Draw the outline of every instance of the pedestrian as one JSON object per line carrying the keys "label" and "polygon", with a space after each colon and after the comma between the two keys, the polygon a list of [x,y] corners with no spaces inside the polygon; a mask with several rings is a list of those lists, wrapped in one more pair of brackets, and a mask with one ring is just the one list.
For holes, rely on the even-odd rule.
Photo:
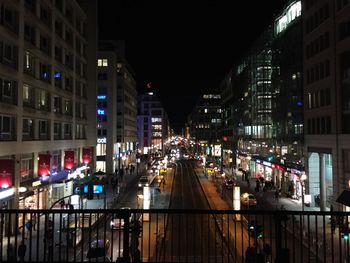
{"label": "pedestrian", "polygon": [[60,202],[61,209],[64,209],[65,207],[65,201],[63,198]]}
{"label": "pedestrian", "polygon": [[30,233],[32,228],[32,224],[31,220],[27,220],[26,224],[25,222],[25,227],[27,231],[26,234],[26,239],[27,239]]}
{"label": "pedestrian", "polygon": [[129,165],[127,165],[125,169],[126,173],[127,175],[129,170]]}
{"label": "pedestrian", "polygon": [[36,231],[36,214],[32,214],[31,218],[33,230]]}
{"label": "pedestrian", "polygon": [[22,241],[18,248],[18,255],[20,262],[24,262],[24,260],[26,253],[26,246],[23,240]]}
{"label": "pedestrian", "polygon": [[16,261],[16,259],[14,245],[10,243],[8,246],[7,251],[7,258],[8,262],[12,262]]}
{"label": "pedestrian", "polygon": [[277,202],[279,199],[279,189],[276,189],[275,194],[275,198]]}
{"label": "pedestrian", "polygon": [[124,171],[124,169],[121,169],[120,172],[120,177],[121,181],[123,181]]}

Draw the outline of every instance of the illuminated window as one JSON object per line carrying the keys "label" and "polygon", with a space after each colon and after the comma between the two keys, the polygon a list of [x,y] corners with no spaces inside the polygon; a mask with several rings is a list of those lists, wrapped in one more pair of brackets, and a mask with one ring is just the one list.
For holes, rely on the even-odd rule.
{"label": "illuminated window", "polygon": [[100,67],[107,67],[108,65],[108,59],[98,59],[97,62],[97,66]]}

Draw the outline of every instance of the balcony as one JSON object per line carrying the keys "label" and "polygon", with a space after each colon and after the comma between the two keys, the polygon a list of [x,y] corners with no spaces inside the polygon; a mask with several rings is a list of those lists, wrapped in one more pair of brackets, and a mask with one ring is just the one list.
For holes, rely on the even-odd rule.
{"label": "balcony", "polygon": [[[27,246],[24,261],[39,262],[78,262],[89,261],[88,257],[94,249],[102,253],[98,261],[130,262],[242,262],[249,257],[264,260],[255,262],[341,262],[349,258],[349,230],[344,230],[348,224],[349,212],[309,212],[280,210],[276,211],[241,210],[242,211],[170,209],[108,209],[89,210],[69,209],[55,209],[53,210],[0,210],[0,221],[1,225],[0,240],[1,244],[0,257],[2,261],[11,259],[11,253],[17,254],[22,242]],[[25,218],[33,221],[37,217],[35,229],[25,224]],[[339,223],[330,224],[330,217],[335,222]],[[94,248],[97,242],[99,249]],[[9,250],[10,256],[6,255]]]}

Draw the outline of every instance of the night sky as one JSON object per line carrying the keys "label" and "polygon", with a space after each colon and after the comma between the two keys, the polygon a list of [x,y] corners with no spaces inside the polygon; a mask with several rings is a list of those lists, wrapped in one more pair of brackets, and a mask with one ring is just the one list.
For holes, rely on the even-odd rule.
{"label": "night sky", "polygon": [[126,41],[126,59],[135,71],[138,91],[144,91],[147,83],[151,82],[153,88],[160,98],[170,118],[170,123],[173,128],[179,128],[183,127],[187,117],[201,93],[217,88],[227,72],[245,55],[254,41],[284,6],[286,0],[258,0],[254,1],[238,0],[225,1],[215,0],[185,0],[167,1],[117,0],[98,0],[99,6],[99,29],[100,39],[122,39]]}

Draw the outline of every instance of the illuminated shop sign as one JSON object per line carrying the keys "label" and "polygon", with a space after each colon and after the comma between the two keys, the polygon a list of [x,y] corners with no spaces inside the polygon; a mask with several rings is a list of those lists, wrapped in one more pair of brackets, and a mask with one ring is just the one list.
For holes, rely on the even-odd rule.
{"label": "illuminated shop sign", "polygon": [[103,109],[97,109],[97,114],[100,115],[105,115],[105,110]]}
{"label": "illuminated shop sign", "polygon": [[106,99],[106,95],[99,95],[98,94],[97,99],[102,100]]}
{"label": "illuminated shop sign", "polygon": [[2,191],[0,191],[0,200],[4,199],[13,195],[14,195],[14,188],[9,188],[9,189]]}
{"label": "illuminated shop sign", "polygon": [[301,5],[301,1],[297,1],[299,2],[295,2],[286,8],[281,16],[275,20],[275,27],[276,35],[280,33],[285,30],[292,21],[301,15],[302,8]]}
{"label": "illuminated shop sign", "polygon": [[270,167],[273,165],[269,162],[263,161],[263,165]]}
{"label": "illuminated shop sign", "polygon": [[106,137],[102,138],[97,138],[97,143],[100,144],[106,144],[107,139],[106,138]]}

